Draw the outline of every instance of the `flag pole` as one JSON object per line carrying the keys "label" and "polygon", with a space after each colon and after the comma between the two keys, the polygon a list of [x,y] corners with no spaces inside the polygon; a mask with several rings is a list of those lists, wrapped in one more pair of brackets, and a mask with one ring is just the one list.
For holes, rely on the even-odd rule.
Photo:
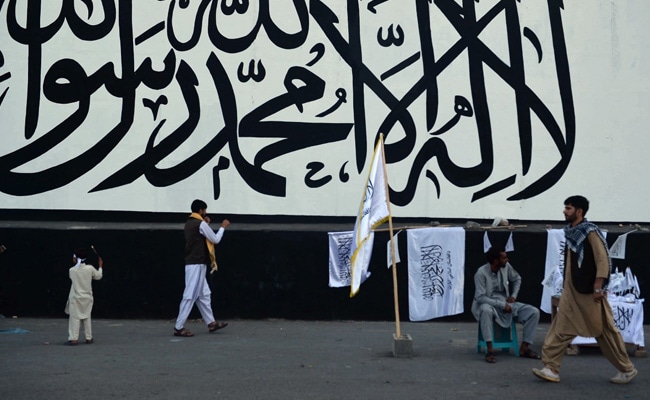
{"label": "flag pole", "polygon": [[394,304],[396,323],[396,336],[398,339],[402,337],[401,332],[400,321],[397,278],[395,248],[395,243],[393,234],[392,215],[390,208],[390,204],[389,191],[386,167],[384,143],[383,134],[380,134],[380,138],[382,150],[382,167],[384,171],[384,175],[386,178],[384,181],[386,194],[387,206],[389,214],[388,220],[389,224],[389,229],[391,252],[393,286]]}

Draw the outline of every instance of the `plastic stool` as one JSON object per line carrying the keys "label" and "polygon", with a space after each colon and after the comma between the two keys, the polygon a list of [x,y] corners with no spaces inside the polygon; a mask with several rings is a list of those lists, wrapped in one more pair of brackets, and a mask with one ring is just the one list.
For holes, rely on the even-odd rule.
{"label": "plastic stool", "polygon": [[[503,328],[498,324],[493,322],[493,338],[492,345],[493,349],[501,349],[504,351],[508,351],[512,349],[515,356],[519,356],[518,347],[519,349],[518,341],[516,324],[513,318],[510,328]],[[482,334],[479,323],[478,332],[477,352],[480,353],[482,347],[485,347],[487,352],[487,346]]]}

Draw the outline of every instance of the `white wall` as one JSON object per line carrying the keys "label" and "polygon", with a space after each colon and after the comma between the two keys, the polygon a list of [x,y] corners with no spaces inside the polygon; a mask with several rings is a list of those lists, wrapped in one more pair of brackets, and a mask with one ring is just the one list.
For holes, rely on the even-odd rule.
{"label": "white wall", "polygon": [[[394,194],[393,215],[400,217],[462,218],[561,219],[562,201],[571,194],[583,194],[591,200],[591,220],[650,222],[647,183],[649,138],[646,134],[649,58],[643,38],[649,37],[650,3],[627,0],[603,1],[547,1],[416,2],[403,0],[351,2],[359,7],[358,29],[344,1],[272,0],[266,22],[256,0],[245,10],[224,10],[222,1],[209,2],[203,12],[196,0],[183,10],[178,1],[133,2],[132,11],[116,4],[114,14],[99,1],[73,3],[77,9],[61,10],[62,1],[45,1],[39,13],[21,0],[14,11],[8,2],[0,3],[0,122],[0,207],[10,209],[57,209],[185,212],[194,198],[206,199],[214,213],[353,216],[358,207],[374,140],[380,130],[387,135],[388,179]],[[159,77],[148,83],[147,74],[135,73],[150,58],[154,69],[162,72],[167,54],[173,54],[169,80]],[[455,117],[455,97],[462,96],[473,109],[443,134],[431,135]],[[381,126],[401,99],[406,105],[405,122],[382,131]],[[266,74],[258,81],[237,78],[239,65],[247,75],[250,60],[263,65]],[[520,144],[530,115],[531,156],[527,171]],[[259,119],[284,125],[246,127],[252,113],[260,109],[270,110]],[[480,23],[494,17],[472,41],[472,6]],[[296,97],[288,94],[285,77],[290,74],[297,88]],[[272,181],[256,164],[256,156],[265,160],[261,168],[285,180]],[[166,99],[155,114],[143,101]],[[522,119],[518,119],[514,87],[519,85]],[[404,41],[382,45],[390,30]],[[158,156],[146,151],[149,140],[158,150],[170,146]],[[229,40],[219,41],[211,32],[216,14],[216,30]],[[197,41],[183,48],[169,37],[187,43],[195,32]],[[416,156],[431,146],[433,153],[426,153],[422,165]],[[222,170],[216,183],[212,171],[218,164]],[[338,103],[343,89],[346,97],[331,113],[325,112]],[[211,60],[223,66],[224,74],[219,76]],[[113,182],[116,173],[127,168],[131,171]],[[541,186],[534,183],[549,173],[551,178]],[[426,103],[427,82],[430,96],[439,104]],[[443,143],[452,166],[444,164]],[[437,177],[439,193],[426,171]],[[564,159],[569,165],[552,173]],[[366,160],[358,169],[357,153]],[[534,194],[515,196],[536,187]]]}

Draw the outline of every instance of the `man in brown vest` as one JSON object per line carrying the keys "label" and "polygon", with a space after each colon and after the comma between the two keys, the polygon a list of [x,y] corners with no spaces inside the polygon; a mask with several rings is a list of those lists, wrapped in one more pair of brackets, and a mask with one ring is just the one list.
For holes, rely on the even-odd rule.
{"label": "man in brown vest", "polygon": [[637,371],[629,358],[622,336],[614,324],[612,310],[606,295],[606,285],[610,271],[610,263],[607,245],[602,233],[596,225],[588,221],[585,217],[589,207],[589,201],[584,196],[572,196],[565,200],[564,215],[569,225],[564,229],[566,238],[564,284],[557,314],[553,320],[542,348],[542,360],[545,368],[532,370],[533,374],[542,379],[553,382],[560,382],[559,371],[566,348],[576,336],[595,337],[602,352],[608,360],[619,372],[609,380],[613,383],[624,384],[629,382],[637,375]]}
{"label": "man in brown vest", "polygon": [[210,220],[207,216],[207,205],[203,200],[193,200],[191,207],[192,212],[185,225],[185,288],[174,330],[174,336],[190,337],[194,334],[183,327],[195,303],[196,304],[210,333],[214,332],[228,325],[227,322],[216,322],[211,306],[211,292],[206,279],[207,265],[212,265],[213,270],[217,268],[214,259],[214,245],[220,242],[225,229],[231,223],[225,218],[219,229],[216,233],[209,227]]}

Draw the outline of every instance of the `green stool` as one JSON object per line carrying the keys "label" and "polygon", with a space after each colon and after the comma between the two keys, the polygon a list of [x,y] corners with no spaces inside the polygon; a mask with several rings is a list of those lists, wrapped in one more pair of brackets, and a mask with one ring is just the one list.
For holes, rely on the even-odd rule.
{"label": "green stool", "polygon": [[[518,347],[519,349],[518,341],[516,324],[513,318],[510,328],[503,328],[498,324],[493,322],[493,340],[492,345],[493,349],[502,349],[504,352],[512,349],[516,357],[519,357]],[[487,352],[487,345],[483,338],[483,337],[479,323],[478,332],[477,352],[480,353],[482,347],[485,347]]]}

